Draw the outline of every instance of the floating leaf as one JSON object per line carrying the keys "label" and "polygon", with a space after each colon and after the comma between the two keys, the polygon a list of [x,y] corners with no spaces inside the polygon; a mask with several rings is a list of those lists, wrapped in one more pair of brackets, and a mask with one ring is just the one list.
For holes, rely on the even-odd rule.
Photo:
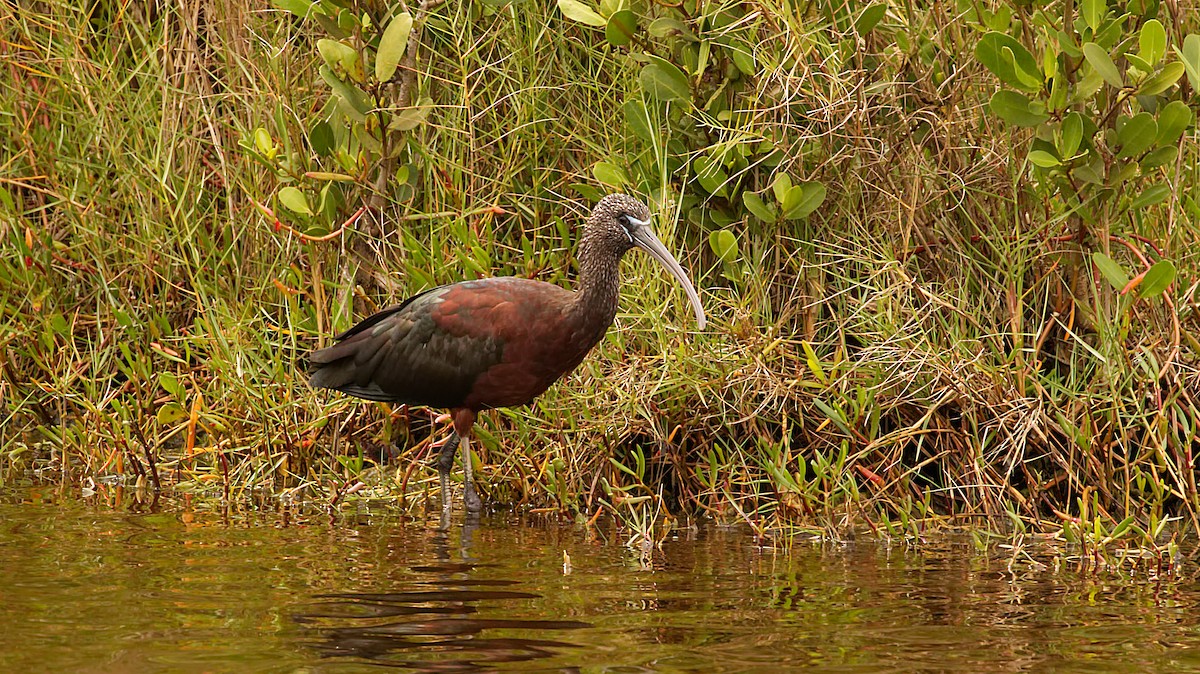
{"label": "floating leaf", "polygon": [[1093,263],[1114,289],[1120,291],[1129,283],[1129,279],[1128,275],[1125,271],[1115,260],[1100,252],[1093,252],[1092,257]]}
{"label": "floating leaf", "polygon": [[1123,80],[1107,51],[1095,43],[1089,42],[1084,44],[1082,48],[1085,58],[1095,71],[1110,85],[1119,88],[1123,87]]}
{"label": "floating leaf", "polygon": [[648,56],[651,62],[643,68],[639,76],[639,82],[643,90],[654,99],[665,101],[691,101],[691,90],[687,79],[683,72],[673,64],[656,56]]}
{"label": "floating leaf", "polygon": [[1015,88],[1030,92],[1034,92],[1040,89],[1043,78],[1042,72],[1032,54],[1016,40],[1007,34],[994,31],[985,34],[976,45],[975,55],[977,59],[1004,83]]}
{"label": "floating leaf", "polygon": [[408,41],[413,24],[413,16],[407,12],[401,12],[392,18],[381,36],[375,62],[375,69],[376,79],[380,82],[390,81],[396,72],[397,68],[407,49]]}
{"label": "floating leaf", "polygon": [[606,38],[609,43],[615,46],[624,46],[630,43],[637,27],[637,17],[632,11],[625,9],[613,13],[609,18],[606,25]]}
{"label": "floating leaf", "polygon": [[603,17],[588,6],[578,0],[557,0],[557,4],[559,9],[564,16],[577,22],[592,26],[599,27],[605,26],[607,22]]}
{"label": "floating leaf", "polygon": [[309,206],[307,198],[305,194],[297,188],[291,186],[287,186],[280,189],[278,196],[279,202],[287,209],[295,213],[311,216],[312,212]]}
{"label": "floating leaf", "polygon": [[1143,298],[1152,298],[1163,294],[1174,280],[1176,275],[1175,265],[1170,260],[1161,260],[1148,269],[1139,288],[1139,296]]}
{"label": "floating leaf", "polygon": [[1161,146],[1175,145],[1183,133],[1192,122],[1193,118],[1193,113],[1191,109],[1186,103],[1177,100],[1169,103],[1159,110],[1157,119],[1158,133],[1154,143]]}
{"label": "floating leaf", "polygon": [[1049,117],[1043,112],[1036,112],[1031,109],[1029,98],[1017,92],[1006,90],[999,90],[992,97],[989,104],[992,112],[1008,123],[1023,127],[1033,127],[1045,122]]}
{"label": "floating leaf", "polygon": [[1134,210],[1141,210],[1162,202],[1170,195],[1171,189],[1168,185],[1161,183],[1157,183],[1148,187],[1139,194],[1131,203],[1130,208]]}
{"label": "floating leaf", "polygon": [[1157,125],[1153,117],[1148,112],[1142,112],[1127,120],[1117,131],[1117,141],[1120,147],[1118,158],[1129,158],[1139,155],[1146,150],[1153,144],[1158,132]]}
{"label": "floating leaf", "polygon": [[621,187],[629,183],[629,179],[624,169],[614,163],[603,161],[599,161],[593,167],[592,172],[595,179],[601,183],[614,187]]}
{"label": "floating leaf", "polygon": [[1155,64],[1165,55],[1166,47],[1166,32],[1162,24],[1156,19],[1151,19],[1142,25],[1139,35],[1139,44],[1140,56],[1151,65]]}
{"label": "floating leaf", "polygon": [[756,217],[760,220],[766,223],[771,224],[776,222],[777,216],[774,210],[768,205],[756,194],[747,191],[742,193],[743,202],[747,209]]}
{"label": "floating leaf", "polygon": [[1139,95],[1156,95],[1162,93],[1176,83],[1184,73],[1185,69],[1183,63],[1174,61],[1165,65],[1159,72],[1145,80],[1138,89]]}
{"label": "floating leaf", "polygon": [[1049,152],[1042,150],[1031,150],[1028,155],[1029,161],[1035,165],[1044,168],[1052,168],[1061,165],[1060,160]]}
{"label": "floating leaf", "polygon": [[632,99],[623,104],[623,109],[628,127],[633,134],[642,140],[653,144],[656,135],[646,107],[643,101],[639,99]]}
{"label": "floating leaf", "polygon": [[871,31],[885,16],[887,7],[886,3],[878,3],[866,7],[859,15],[855,22],[855,30],[860,35],[865,35]]}
{"label": "floating leaf", "polygon": [[739,255],[738,244],[735,236],[731,231],[724,229],[711,232],[709,238],[710,247],[717,256],[725,263],[733,263],[738,259]]}
{"label": "floating leaf", "polygon": [[392,119],[388,126],[389,129],[400,131],[407,131],[417,127],[425,121],[430,113],[433,109],[433,102],[431,97],[422,97],[416,106],[411,107],[401,110],[393,115]]}

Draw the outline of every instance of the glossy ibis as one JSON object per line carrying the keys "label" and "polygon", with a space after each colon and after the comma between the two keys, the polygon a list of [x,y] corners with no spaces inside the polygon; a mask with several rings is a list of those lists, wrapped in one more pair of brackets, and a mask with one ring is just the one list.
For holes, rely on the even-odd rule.
{"label": "glossy ibis", "polygon": [[464,471],[465,504],[468,511],[478,511],[482,505],[473,483],[469,444],[474,419],[481,410],[527,404],[562,376],[573,370],[602,338],[615,317],[619,292],[619,264],[626,251],[639,247],[665,266],[687,292],[701,330],[706,322],[700,299],[683,269],[650,229],[650,210],[636,198],[621,193],[604,197],[593,210],[583,230],[578,252],[579,270],[577,289],[573,292],[547,282],[511,277],[471,280],[429,289],[373,315],[337,337],[335,345],[310,353],[311,386],[338,390],[368,400],[450,409],[455,431],[439,452],[438,465],[443,510],[449,510],[449,475],[456,447],[461,445]]}

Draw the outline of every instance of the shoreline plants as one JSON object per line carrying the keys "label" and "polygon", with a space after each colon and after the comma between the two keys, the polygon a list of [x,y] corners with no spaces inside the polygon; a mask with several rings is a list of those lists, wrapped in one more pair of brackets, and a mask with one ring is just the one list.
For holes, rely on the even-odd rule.
{"label": "shoreline plants", "polygon": [[151,481],[198,497],[418,503],[434,490],[431,443],[447,431],[433,412],[361,403],[307,389],[302,354],[372,310],[430,286],[484,275],[515,274],[570,285],[577,224],[594,199],[616,189],[644,194],[656,207],[658,233],[693,272],[714,325],[691,335],[685,306],[651,267],[628,261],[618,325],[582,367],[527,409],[481,416],[476,471],[486,502],[560,511],[587,519],[607,513],[636,530],[664,517],[705,516],[764,530],[863,527],[905,536],[962,519],[1106,544],[1164,547],[1175,530],[1200,530],[1195,455],[1200,448],[1200,201],[1196,114],[1200,102],[1200,20],[1171,3],[1086,1],[891,3],[592,0],[389,3],[381,0],[277,0],[264,10],[227,0],[190,0],[175,4],[94,2],[85,7],[32,3],[0,9],[4,97],[0,97],[0,465],[6,482],[40,479],[102,486]]}

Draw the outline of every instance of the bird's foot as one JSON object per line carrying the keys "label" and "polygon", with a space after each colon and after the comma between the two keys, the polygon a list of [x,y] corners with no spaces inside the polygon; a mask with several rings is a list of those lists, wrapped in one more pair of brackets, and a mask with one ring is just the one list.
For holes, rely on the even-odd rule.
{"label": "bird's foot", "polygon": [[482,509],[482,502],[477,492],[473,483],[466,483],[464,491],[464,505],[467,513],[479,513]]}

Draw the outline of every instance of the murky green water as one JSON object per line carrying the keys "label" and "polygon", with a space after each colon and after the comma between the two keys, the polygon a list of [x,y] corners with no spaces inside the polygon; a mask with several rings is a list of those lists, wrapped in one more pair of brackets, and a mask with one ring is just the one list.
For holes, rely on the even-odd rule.
{"label": "murky green water", "polygon": [[976,554],[963,538],[929,541],[918,552],[869,540],[843,544],[799,544],[787,551],[760,548],[742,531],[707,528],[668,539],[648,562],[617,541],[603,541],[584,528],[506,515],[441,532],[430,522],[381,515],[298,519],[265,512],[232,516],[187,512],[179,502],[157,515],[82,503],[50,503],[28,490],[0,501],[0,672],[331,672],[376,671],[382,666],[432,672],[485,671],[822,671],[826,672],[927,671],[1200,671],[1199,584],[1185,578],[1165,583],[1021,562],[1009,569],[1009,553]]}

